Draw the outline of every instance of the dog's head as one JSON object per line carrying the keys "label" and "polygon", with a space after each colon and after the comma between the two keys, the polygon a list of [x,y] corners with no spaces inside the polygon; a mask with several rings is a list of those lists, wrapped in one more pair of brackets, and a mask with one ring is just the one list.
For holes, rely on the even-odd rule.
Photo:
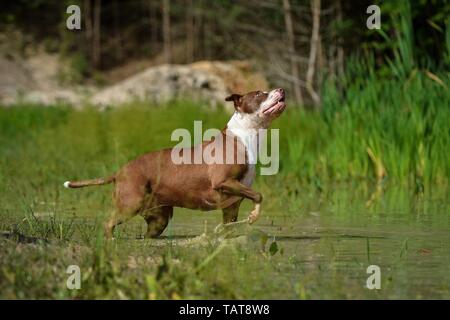
{"label": "dog's head", "polygon": [[233,101],[236,112],[243,118],[245,118],[250,125],[255,128],[260,127],[266,127],[283,112],[286,106],[284,89],[278,88],[269,92],[261,91],[253,91],[243,95],[237,94],[233,94],[227,97],[224,101]]}

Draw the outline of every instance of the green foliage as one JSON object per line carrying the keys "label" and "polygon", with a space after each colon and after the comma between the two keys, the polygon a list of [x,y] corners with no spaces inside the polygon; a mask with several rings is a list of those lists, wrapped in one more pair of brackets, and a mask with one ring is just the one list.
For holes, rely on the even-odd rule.
{"label": "green foliage", "polygon": [[338,79],[329,77],[325,82],[322,94],[323,108],[321,114],[312,114],[299,110],[289,117],[281,117],[279,125],[284,140],[281,144],[282,150],[282,167],[284,172],[294,173],[301,179],[315,184],[320,188],[321,181],[338,180],[346,180],[358,178],[381,179],[386,177],[393,181],[402,182],[417,186],[420,191],[425,184],[440,183],[447,183],[450,176],[450,167],[446,150],[450,144],[450,129],[444,124],[450,120],[450,94],[448,86],[450,75],[443,70],[435,74],[427,70],[419,69],[416,57],[419,53],[413,39],[413,32],[409,5],[403,1],[403,8],[397,20],[399,27],[397,35],[391,39],[382,30],[380,33],[393,49],[392,59],[388,57],[388,65],[381,69],[377,67],[374,54],[354,55],[348,59],[344,75]]}
{"label": "green foliage", "polygon": [[446,42],[445,40],[447,52],[445,56],[445,64],[447,68],[450,68],[450,19],[448,19],[448,21],[446,23]]}
{"label": "green foliage", "polygon": [[[379,3],[381,10],[381,30],[375,30],[362,29],[363,33],[359,35],[360,39],[359,44],[365,51],[369,51],[377,57],[378,67],[382,69],[386,58],[392,57],[392,52],[401,54],[401,58],[406,59],[404,67],[408,67],[413,61],[417,66],[435,69],[441,68],[446,55],[445,36],[445,29],[450,11],[450,5],[448,2],[435,0],[423,0],[417,1],[402,0],[398,1],[384,1]],[[358,31],[353,28],[345,33],[348,37],[353,36]],[[346,20],[353,22],[359,18],[353,15],[347,15]],[[349,7],[349,9],[353,6],[353,2]],[[355,14],[359,11],[355,9]],[[398,41],[399,36],[402,40]]]}

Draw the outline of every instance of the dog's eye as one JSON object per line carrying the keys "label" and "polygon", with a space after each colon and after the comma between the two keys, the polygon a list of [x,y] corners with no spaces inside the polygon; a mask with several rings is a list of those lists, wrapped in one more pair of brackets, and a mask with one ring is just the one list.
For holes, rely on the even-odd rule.
{"label": "dog's eye", "polygon": [[259,90],[256,95],[257,96],[261,96],[262,94],[261,90],[260,92]]}

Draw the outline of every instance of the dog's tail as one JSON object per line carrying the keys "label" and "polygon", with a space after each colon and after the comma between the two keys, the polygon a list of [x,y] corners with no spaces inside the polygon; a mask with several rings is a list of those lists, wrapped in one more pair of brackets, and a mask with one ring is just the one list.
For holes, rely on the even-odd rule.
{"label": "dog's tail", "polygon": [[113,174],[112,176],[104,178],[99,178],[86,180],[76,181],[67,181],[63,183],[64,187],[69,188],[79,188],[89,186],[103,185],[108,184],[114,181],[115,180],[115,176]]}

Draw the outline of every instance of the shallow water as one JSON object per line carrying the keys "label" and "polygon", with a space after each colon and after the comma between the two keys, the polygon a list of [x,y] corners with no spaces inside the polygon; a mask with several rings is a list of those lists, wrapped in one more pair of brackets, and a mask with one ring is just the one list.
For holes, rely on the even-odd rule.
{"label": "shallow water", "polygon": [[[450,204],[447,192],[442,190],[430,192],[426,194],[415,194],[410,190],[390,187],[383,190],[375,188],[375,193],[357,189],[337,188],[327,193],[306,192],[296,198],[295,203],[291,202],[288,210],[281,210],[278,205],[267,204],[262,217],[254,226],[240,229],[236,235],[245,236],[252,242],[252,232],[261,231],[269,236],[269,243],[276,240],[279,251],[278,263],[281,276],[293,279],[291,283],[302,284],[303,289],[294,288],[285,298],[392,298],[396,299],[411,298],[450,298]],[[201,213],[179,209],[164,236],[164,240],[171,239],[176,243],[200,234],[206,230],[211,232],[220,219],[220,213]],[[366,287],[367,278],[371,275],[366,272],[369,265],[375,265],[380,267],[381,288],[370,290]],[[242,207],[240,218],[244,218],[251,206],[247,203]]]}
{"label": "shallow water", "polygon": [[[163,256],[171,256],[179,267],[178,274],[195,279],[184,291],[189,298],[302,299],[450,299],[450,204],[447,188],[426,189],[424,194],[404,187],[336,186],[321,192],[314,189],[289,185],[281,178],[269,186],[260,181],[253,187],[264,195],[262,217],[253,225],[241,224],[234,228],[225,240],[213,232],[221,219],[220,211],[202,212],[176,208],[173,220],[159,239],[142,240],[146,226],[142,218],[137,217],[117,228],[117,240],[113,244],[112,256],[117,256],[118,266],[128,264],[129,259],[142,262],[129,274],[121,274],[117,281],[130,281],[131,297],[140,292],[130,279],[133,272],[140,272],[142,277],[152,273],[152,268],[158,269]],[[41,203],[33,208],[38,221],[49,221],[53,217],[43,213],[55,213],[56,222],[63,220],[70,231],[66,241],[56,241],[54,235],[49,241],[57,250],[63,250],[69,245],[79,245],[87,251],[93,250],[104,218],[95,213],[107,212],[111,207],[107,193],[98,189],[92,198],[83,201],[61,202],[58,210],[52,211],[55,204]],[[12,221],[3,221],[5,231],[13,222],[22,227],[19,232],[44,239],[48,233],[27,228],[29,217],[11,216]],[[366,270],[372,265],[380,267],[380,289],[367,289],[369,275]],[[250,201],[244,201],[238,219],[245,219],[252,207]],[[21,260],[23,270],[27,270],[29,262],[11,253],[3,262]],[[200,273],[195,272],[206,260],[208,266]],[[203,289],[193,289],[194,283],[204,283]],[[218,282],[221,290],[210,292]],[[232,250],[220,250],[223,243]],[[89,260],[76,263],[89,263],[83,267],[90,268]],[[99,195],[104,195],[104,201],[99,204]],[[48,265],[44,264],[41,269],[47,273]],[[90,190],[80,195],[83,200]],[[12,249],[16,243],[8,242]],[[40,291],[34,296],[41,297]],[[40,247],[31,247],[38,251]]]}

